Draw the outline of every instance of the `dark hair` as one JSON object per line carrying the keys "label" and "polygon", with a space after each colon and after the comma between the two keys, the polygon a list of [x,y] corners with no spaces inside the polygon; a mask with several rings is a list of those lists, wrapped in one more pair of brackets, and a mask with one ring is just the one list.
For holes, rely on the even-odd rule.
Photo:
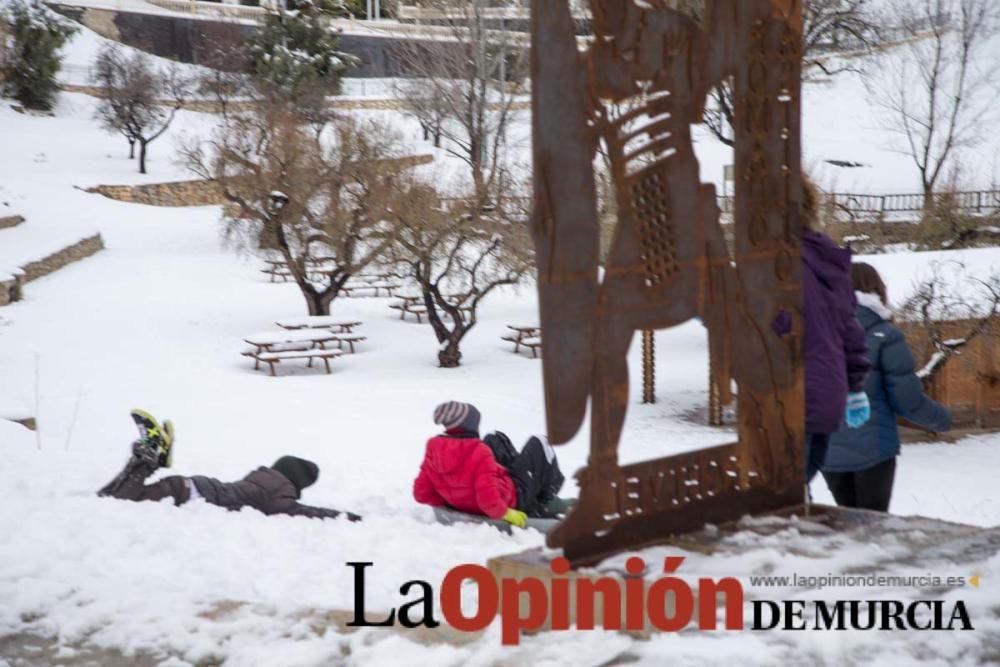
{"label": "dark hair", "polygon": [[801,211],[801,225],[803,229],[815,231],[818,225],[819,215],[820,197],[818,188],[813,180],[803,171],[801,183],[802,192]]}
{"label": "dark hair", "polygon": [[859,262],[852,265],[852,280],[854,288],[857,291],[874,294],[878,295],[881,301],[884,305],[888,305],[887,290],[886,286],[875,267],[866,263]]}

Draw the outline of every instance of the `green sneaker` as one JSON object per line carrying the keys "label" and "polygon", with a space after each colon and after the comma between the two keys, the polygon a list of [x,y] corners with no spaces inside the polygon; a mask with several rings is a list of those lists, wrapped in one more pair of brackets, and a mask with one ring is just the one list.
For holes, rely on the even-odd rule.
{"label": "green sneaker", "polygon": [[139,431],[140,441],[136,444],[153,454],[161,467],[169,467],[171,460],[170,450],[173,439],[173,428],[171,423],[169,430],[162,427],[150,413],[140,409],[133,409],[130,414]]}
{"label": "green sneaker", "polygon": [[165,453],[161,459],[161,467],[172,467],[172,449],[175,438],[174,428],[172,422],[168,419],[163,422],[164,436],[164,443]]}

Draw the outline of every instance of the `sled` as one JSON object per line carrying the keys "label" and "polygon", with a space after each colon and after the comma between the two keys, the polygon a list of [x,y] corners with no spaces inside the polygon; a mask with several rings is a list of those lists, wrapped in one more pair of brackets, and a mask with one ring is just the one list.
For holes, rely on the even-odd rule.
{"label": "sled", "polygon": [[[446,525],[452,525],[462,523],[482,524],[489,525],[507,534],[513,534],[513,526],[500,519],[492,519],[485,516],[471,514],[445,507],[435,507],[434,511],[436,522]],[[532,528],[546,534],[555,527],[559,520],[555,519],[534,518],[528,517],[526,528]]]}

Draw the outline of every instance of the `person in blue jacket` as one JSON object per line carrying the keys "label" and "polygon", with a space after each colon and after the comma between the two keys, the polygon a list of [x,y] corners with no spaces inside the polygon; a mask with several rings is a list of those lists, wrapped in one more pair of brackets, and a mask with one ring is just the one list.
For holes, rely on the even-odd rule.
{"label": "person in blue jacket", "polygon": [[838,505],[887,512],[891,496],[897,458],[901,449],[896,418],[901,417],[934,432],[948,431],[952,425],[950,411],[924,394],[922,382],[915,373],[915,360],[902,332],[893,323],[888,304],[886,287],[875,267],[864,263],[855,263],[852,268],[852,278],[858,301],[858,319],[865,330],[869,357],[873,367],[864,384],[871,408],[871,419],[859,428],[841,430],[832,437],[822,470],[824,478]]}

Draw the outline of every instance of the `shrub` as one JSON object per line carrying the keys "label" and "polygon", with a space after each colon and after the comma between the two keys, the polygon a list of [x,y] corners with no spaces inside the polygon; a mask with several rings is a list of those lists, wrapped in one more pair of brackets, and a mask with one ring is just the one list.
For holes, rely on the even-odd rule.
{"label": "shrub", "polygon": [[27,108],[48,111],[53,106],[58,87],[56,77],[61,65],[59,51],[76,29],[74,24],[41,4],[30,4],[23,0],[17,0],[10,4],[3,14],[3,21],[9,34],[5,39],[6,54],[3,75],[6,91]]}

